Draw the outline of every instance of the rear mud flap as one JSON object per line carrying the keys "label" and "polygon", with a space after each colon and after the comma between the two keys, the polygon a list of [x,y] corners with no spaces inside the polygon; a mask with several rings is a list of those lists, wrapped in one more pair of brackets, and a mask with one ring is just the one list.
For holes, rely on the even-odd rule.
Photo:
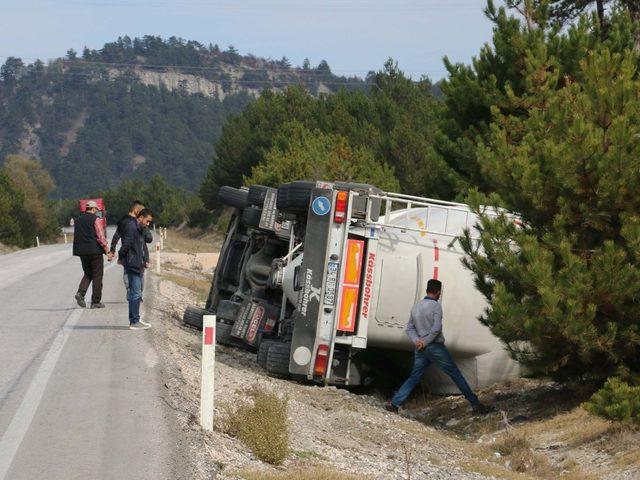
{"label": "rear mud flap", "polygon": [[261,337],[262,333],[269,332],[273,330],[276,324],[279,313],[279,307],[269,304],[263,300],[253,300],[246,299],[243,302],[238,316],[231,333],[233,337],[240,339],[250,346],[257,347]]}

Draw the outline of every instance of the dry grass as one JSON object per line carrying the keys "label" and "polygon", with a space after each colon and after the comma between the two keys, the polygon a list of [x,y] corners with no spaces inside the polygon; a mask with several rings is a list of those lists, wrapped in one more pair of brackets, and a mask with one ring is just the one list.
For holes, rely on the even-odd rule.
{"label": "dry grass", "polygon": [[[573,449],[601,440],[606,436],[611,439],[612,430],[610,425],[598,418],[580,409],[576,409],[572,412],[517,428],[509,427],[488,449],[491,453],[496,452],[501,454],[498,461],[507,465],[510,470],[540,478],[559,478],[569,480],[588,480],[597,478],[583,471],[575,461],[569,457],[559,463],[557,459],[554,463],[542,453],[534,451],[534,446],[538,446],[543,439],[550,439],[563,442],[568,448]],[[620,441],[613,442],[614,450],[620,451]],[[628,446],[635,444],[635,440],[627,437]]]}
{"label": "dry grass", "polygon": [[10,246],[0,243],[0,254],[4,254],[11,253],[18,250],[20,249],[17,247]]}
{"label": "dry grass", "polygon": [[502,455],[511,455],[525,451],[531,450],[531,445],[528,439],[523,434],[508,434],[510,433],[504,435],[492,445],[491,449],[498,452]]}
{"label": "dry grass", "polygon": [[631,435],[623,440],[623,445],[619,445],[621,453],[615,457],[617,466],[624,469],[631,467],[640,468],[640,448],[637,447],[640,443],[640,435],[637,431],[635,435]]}
{"label": "dry grass", "polygon": [[470,460],[462,463],[461,466],[466,470],[478,473],[483,475],[500,479],[515,480],[528,480],[533,478],[531,476],[513,471],[507,468],[503,465],[490,460],[483,460],[485,461],[479,460]]}
{"label": "dry grass", "polygon": [[[536,460],[542,459],[542,463],[532,463],[527,471],[517,471],[514,467],[514,460],[511,458],[502,458],[497,461],[493,458],[483,460],[479,459],[471,460],[463,463],[462,465],[466,470],[501,479],[512,480],[533,480],[546,479],[569,480],[596,480],[599,478],[586,473],[579,469],[574,467],[561,469],[556,469],[550,466],[544,461],[544,457],[537,455]],[[524,457],[528,463],[532,461]],[[508,467],[504,464],[509,460]],[[521,461],[523,457],[515,458]]]}
{"label": "dry grass", "polygon": [[612,422],[603,419],[587,412],[581,408],[577,408],[569,412],[558,415],[542,421],[532,423],[526,427],[528,434],[535,437],[540,436],[553,436],[555,440],[563,442],[572,447],[578,447],[596,441],[611,430],[613,426]]}
{"label": "dry grass", "polygon": [[261,471],[241,472],[237,475],[244,480],[357,480],[366,479],[367,477],[360,475],[354,475],[336,470],[330,467],[320,466],[314,466],[312,467],[301,467],[281,472],[267,472]]}
{"label": "dry grass", "polygon": [[557,473],[543,456],[534,452],[528,436],[525,432],[515,432],[511,430],[507,430],[494,444],[489,447],[491,453],[496,452],[501,454],[500,461],[506,463],[510,469],[516,472],[532,474],[544,477],[551,476],[553,473]]}
{"label": "dry grass", "polygon": [[[207,253],[219,251],[224,237],[217,233],[195,229],[183,229],[179,231],[167,229],[167,240],[163,241],[165,250],[170,251],[190,253]],[[154,236],[154,242],[156,241]]]}
{"label": "dry grass", "polygon": [[289,428],[287,415],[288,405],[287,399],[265,389],[258,387],[245,391],[243,397],[249,399],[233,407],[229,406],[224,428],[227,433],[236,437],[243,441],[259,459],[267,463],[278,465],[282,464],[289,452]]}
{"label": "dry grass", "polygon": [[[410,406],[419,412],[418,418],[451,438],[455,437],[464,442],[472,441],[465,450],[471,458],[469,468],[477,472],[501,478],[550,478],[584,480],[622,472],[640,472],[640,427],[624,426],[589,413],[579,406],[592,394],[588,387],[564,386],[543,380],[522,379],[493,386],[480,392],[480,396],[505,414],[509,419],[520,418],[515,424],[495,413],[480,418],[470,415],[468,405],[460,398],[440,398],[428,395],[417,395]],[[590,464],[589,458],[601,458],[603,453],[608,457],[607,463]],[[481,436],[484,442],[474,443]],[[452,418],[458,421],[448,424]]]}
{"label": "dry grass", "polygon": [[312,451],[304,450],[295,450],[291,452],[296,458],[303,460],[327,460],[329,459],[325,456]]}
{"label": "dry grass", "polygon": [[161,277],[183,287],[190,289],[196,294],[198,302],[204,302],[208,296],[212,281],[194,277],[190,278],[170,272],[165,272],[160,274]]}

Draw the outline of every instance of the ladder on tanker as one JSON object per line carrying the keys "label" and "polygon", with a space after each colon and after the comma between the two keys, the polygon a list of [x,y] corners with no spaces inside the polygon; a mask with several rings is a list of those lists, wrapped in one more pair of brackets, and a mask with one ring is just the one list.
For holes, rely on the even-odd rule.
{"label": "ladder on tanker", "polygon": [[[471,231],[471,238],[476,239],[480,236],[474,226],[479,222],[479,217],[470,208],[467,204],[446,201],[397,193],[386,192],[381,194],[374,193],[368,194],[369,200],[379,200],[381,205],[374,201],[367,202],[366,217],[365,221],[368,226],[376,228],[390,228],[427,234],[434,234],[451,237],[453,241],[467,230]],[[377,209],[384,204],[384,213],[377,218],[372,215],[372,207]],[[488,208],[483,211],[487,215],[495,217],[499,214],[494,208]],[[419,217],[410,217],[411,209],[421,209],[423,216]],[[400,211],[403,215],[402,220],[396,220]],[[426,215],[423,214],[426,208]]]}

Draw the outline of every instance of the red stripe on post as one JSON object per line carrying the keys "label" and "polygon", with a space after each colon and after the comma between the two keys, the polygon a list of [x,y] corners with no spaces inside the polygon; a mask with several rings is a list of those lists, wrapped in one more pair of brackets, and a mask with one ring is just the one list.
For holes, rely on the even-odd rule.
{"label": "red stripe on post", "polygon": [[438,278],[438,273],[439,269],[436,265],[434,268],[433,275],[433,279],[437,280]]}
{"label": "red stripe on post", "polygon": [[434,261],[439,261],[439,248],[437,245],[437,240],[433,240],[434,244]]}
{"label": "red stripe on post", "polygon": [[214,334],[214,327],[205,327],[204,334],[204,345],[211,345],[213,344]]}

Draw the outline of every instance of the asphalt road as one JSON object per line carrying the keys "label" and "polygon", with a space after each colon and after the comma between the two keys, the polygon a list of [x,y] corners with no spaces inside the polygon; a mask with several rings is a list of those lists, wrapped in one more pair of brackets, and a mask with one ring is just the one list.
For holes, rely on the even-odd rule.
{"label": "asphalt road", "polygon": [[[72,256],[70,244],[40,247],[0,256],[0,480],[65,479],[163,479],[186,478],[181,466],[187,462],[183,437],[175,422],[174,413],[164,402],[161,359],[153,345],[151,331],[128,331],[127,307],[121,266],[106,264],[103,297],[106,309],[79,309],[73,298],[82,274],[79,259]],[[142,317],[153,323],[152,312],[145,310]]]}

